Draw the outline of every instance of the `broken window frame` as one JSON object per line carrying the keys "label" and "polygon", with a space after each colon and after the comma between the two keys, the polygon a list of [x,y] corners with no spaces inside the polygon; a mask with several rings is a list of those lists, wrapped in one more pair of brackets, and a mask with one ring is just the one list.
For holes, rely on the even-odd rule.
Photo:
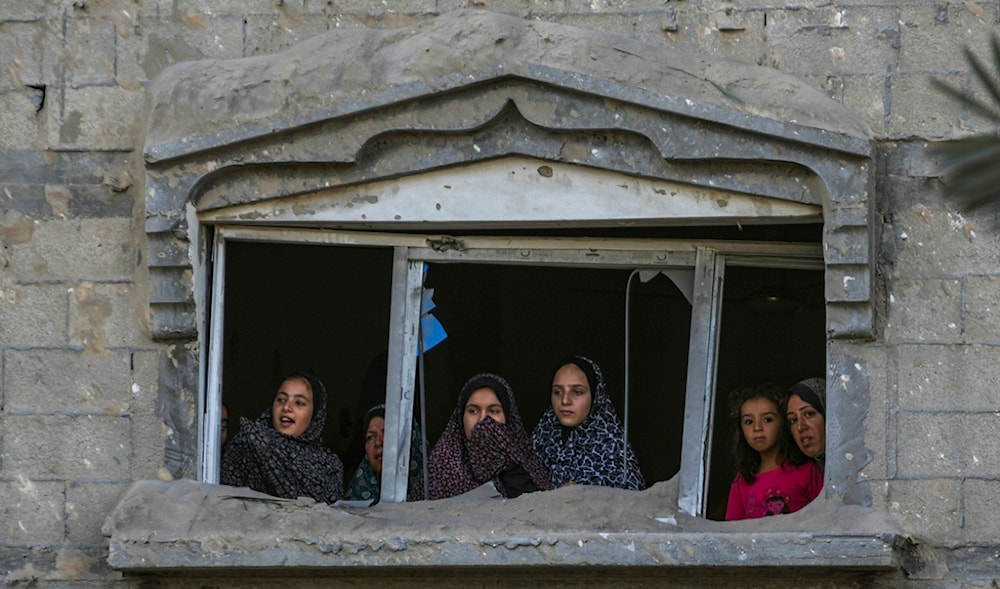
{"label": "broken window frame", "polygon": [[471,236],[458,237],[302,228],[256,227],[217,225],[212,247],[211,305],[207,319],[208,342],[202,349],[201,439],[200,474],[203,482],[218,483],[221,439],[219,426],[221,416],[226,247],[228,241],[243,241],[340,246],[376,246],[393,248],[390,324],[386,397],[384,468],[382,475],[382,501],[405,501],[408,480],[409,430],[418,393],[417,374],[421,294],[425,263],[464,263],[660,270],[667,268],[693,270],[692,313],[680,467],[678,509],[692,515],[704,516],[707,500],[712,437],[720,322],[726,268],[736,266],[823,270],[824,262],[820,244],[660,239]]}

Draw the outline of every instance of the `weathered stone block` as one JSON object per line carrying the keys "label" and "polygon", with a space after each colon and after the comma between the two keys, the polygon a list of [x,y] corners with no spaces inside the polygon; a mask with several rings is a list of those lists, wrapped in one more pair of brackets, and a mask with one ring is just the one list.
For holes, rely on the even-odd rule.
{"label": "weathered stone block", "polygon": [[[891,35],[880,34],[881,29],[898,27],[895,9],[867,7],[863,10],[846,9],[838,5],[818,8],[768,11],[767,33],[773,58],[781,69],[800,75],[881,74],[884,70],[883,64],[890,60],[894,50]],[[867,42],[859,43],[858,38],[863,38]]]}
{"label": "weathered stone block", "polygon": [[[3,377],[6,404],[5,409],[9,414],[28,413],[38,414],[55,413],[117,415],[128,413],[132,399],[130,368],[131,353],[121,351],[112,351],[100,356],[69,350],[36,350],[9,350],[5,352],[5,369]],[[60,370],[53,370],[52,366],[59,366]]]}
{"label": "weathered stone block", "polygon": [[[900,27],[902,41],[899,56],[900,71],[913,71],[924,72],[935,71],[946,72],[965,69],[966,65],[962,50],[963,44],[984,57],[989,56],[989,35],[996,31],[996,7],[990,8],[980,4],[970,3],[933,3],[919,5],[902,3],[899,9],[899,19],[904,26]],[[941,4],[947,7],[945,11],[938,10]],[[956,37],[961,37],[962,43],[955,43]]]}
{"label": "weathered stone block", "polygon": [[41,92],[31,88],[22,88],[17,90],[5,91],[0,90],[0,150],[15,147],[23,147],[27,145],[41,148],[42,144],[38,139],[39,134],[36,120],[37,110],[41,100]]}
{"label": "weathered stone block", "polygon": [[[235,15],[273,13],[277,11],[278,3],[271,0],[219,0],[211,3],[211,11],[206,10],[206,4],[201,0],[157,0],[162,4],[160,14],[170,14],[170,11],[164,12],[163,8],[176,11],[177,19],[183,22],[188,22],[190,26],[195,26],[198,15]],[[205,27],[206,23],[202,22],[200,26]]]}
{"label": "weathered stone block", "polygon": [[84,282],[74,287],[70,301],[70,342],[75,345],[82,345],[89,353],[104,354],[109,346],[141,345],[148,340],[145,307],[137,298],[139,294],[132,284],[115,283],[111,284],[99,284]]}
{"label": "weathered stone block", "polygon": [[[907,142],[889,143],[881,145],[879,150],[885,156],[883,160],[886,172],[893,178],[897,176],[920,178],[936,178],[943,172],[943,165],[941,157],[933,152],[933,143],[920,141],[921,142]],[[902,202],[922,202],[919,196],[906,193]],[[909,201],[904,200],[906,196],[917,197]]]}
{"label": "weathered stone block", "polygon": [[67,19],[64,30],[66,46],[75,48],[71,59],[60,59],[59,61],[64,70],[66,84],[76,86],[100,84],[112,84],[115,79],[116,35],[114,23],[90,18],[80,19]]}
{"label": "weathered stone block", "polygon": [[64,286],[52,284],[25,285],[0,282],[0,343],[13,346],[65,345],[67,341],[68,294]]}
{"label": "weathered stone block", "polygon": [[[1000,342],[1000,294],[1000,276],[991,275],[989,276],[970,276],[965,278],[965,301],[966,311],[964,319],[964,331],[967,339],[972,341],[993,342]],[[1000,406],[1000,397],[996,397],[998,402],[993,405]],[[992,348],[992,353],[995,359],[996,349]]]}
{"label": "weathered stone block", "polygon": [[67,87],[61,105],[59,100],[54,100],[46,123],[48,131],[47,145],[53,149],[131,150],[137,145],[143,119],[141,114],[145,104],[144,89],[138,87],[126,89],[120,86],[91,86],[80,88]]}
{"label": "weathered stone block", "polygon": [[46,0],[20,0],[17,2],[6,2],[0,3],[0,21],[32,21],[40,18],[46,14]]}
{"label": "weathered stone block", "polygon": [[55,563],[57,554],[55,549],[48,545],[36,545],[32,547],[3,547],[0,551],[0,579],[10,586],[17,586],[16,583],[21,583],[26,586],[36,585],[40,578],[47,576],[56,569]]}
{"label": "weathered stone block", "polygon": [[885,116],[887,105],[885,83],[885,72],[873,72],[875,73],[858,75],[846,74],[839,77],[842,85],[841,94],[841,101],[844,105],[860,115],[876,136],[880,135],[884,132]]}
{"label": "weathered stone block", "polygon": [[[700,9],[684,10],[679,5],[675,17],[678,29],[669,33],[670,39],[677,48],[694,52],[701,52],[750,64],[770,64],[774,58],[769,49],[763,26],[763,13],[748,11],[740,13],[739,20],[745,28],[738,30],[719,31],[719,18],[712,14],[707,14]],[[662,20],[653,20],[652,16],[647,18],[633,11],[627,20],[615,29],[608,30],[624,36],[633,36],[628,27],[636,28],[643,20],[650,20],[649,26],[662,26]],[[581,19],[576,24],[589,28],[604,28],[600,25],[607,18]],[[727,22],[721,22],[722,26],[727,26]]]}
{"label": "weathered stone block", "polygon": [[43,152],[27,147],[23,142],[17,144],[17,148],[0,150],[0,178],[22,184],[81,186],[97,185],[101,183],[107,174],[120,174],[129,166],[128,157],[120,153],[78,152]]}
{"label": "weathered stone block", "polygon": [[901,409],[912,410],[990,411],[1000,407],[1000,376],[996,371],[998,349],[994,346],[970,345],[903,345],[892,348],[893,371],[896,375],[898,402]]}
{"label": "weathered stone block", "polygon": [[[39,22],[0,22],[0,71],[0,92],[16,89],[24,89],[26,85],[38,85],[47,79],[42,73],[42,56],[39,45],[35,41],[45,28]],[[5,9],[0,6],[0,11]]]}
{"label": "weathered stone block", "polygon": [[18,476],[12,480],[0,481],[0,544],[30,545],[35,544],[61,544],[65,538],[64,508],[65,504],[65,484],[60,482],[35,481],[23,476]]}
{"label": "weathered stone block", "polygon": [[65,505],[66,521],[66,540],[70,543],[80,545],[100,545],[106,543],[106,538],[102,535],[101,530],[104,520],[117,503],[119,499],[128,487],[128,483],[122,482],[71,482],[66,488],[66,501]]}
{"label": "weathered stone block", "polygon": [[[828,463],[828,471],[839,478],[834,484],[859,486],[857,492],[869,492],[859,487],[871,479],[879,481],[886,477],[886,422],[883,416],[889,404],[886,392],[886,350],[879,348],[847,342],[830,343],[827,368],[833,378],[827,393],[827,458],[835,457],[836,464]],[[864,417],[844,419],[845,415]]]}
{"label": "weathered stone block", "polygon": [[1000,519],[996,518],[1000,510],[1000,481],[996,480],[971,479],[964,481],[964,522],[963,539],[965,543],[974,544],[995,544],[1000,536]]}
{"label": "weathered stone block", "polygon": [[899,477],[962,477],[995,476],[1000,470],[1000,449],[994,441],[1000,437],[1000,414],[993,412],[986,413],[902,412],[898,416],[897,473]]}
{"label": "weathered stone block", "polygon": [[91,480],[124,480],[129,474],[131,429],[128,417],[86,415],[72,416],[7,415],[0,425],[0,430],[4,443],[4,472],[9,475],[18,475],[30,478],[39,476]]}
{"label": "weathered stone block", "polygon": [[[918,184],[913,187],[913,196],[917,198],[922,195],[927,196],[927,204],[917,203],[910,206],[892,204],[892,233],[882,236],[891,241],[894,256],[893,277],[903,279],[953,277],[963,274],[974,274],[988,275],[995,274],[1000,264],[1000,249],[996,245],[996,233],[990,224],[984,224],[982,215],[971,215],[955,210],[937,208],[940,195],[914,180]],[[891,191],[893,197],[908,184],[907,180],[901,180]]]}
{"label": "weathered stone block", "polygon": [[246,55],[258,55],[272,53],[286,49],[299,42],[315,35],[325,33],[330,29],[330,24],[319,18],[309,18],[303,15],[296,16],[303,21],[293,29],[286,28],[284,18],[274,15],[265,14],[248,16],[246,24]]}
{"label": "weathered stone block", "polygon": [[961,336],[962,313],[961,284],[959,280],[947,279],[935,279],[915,280],[906,279],[895,281],[890,287],[887,322],[884,333],[889,342],[933,341],[938,342],[949,342],[958,341]]}
{"label": "weathered stone block", "polygon": [[16,277],[23,282],[66,280],[120,281],[132,279],[137,253],[134,241],[132,220],[128,218],[112,218],[108,219],[95,219],[46,221],[33,224],[33,233],[29,242],[12,245],[8,250]]}
{"label": "weathered stone block", "polygon": [[953,545],[960,540],[960,525],[962,513],[962,485],[959,480],[935,478],[924,480],[895,480],[890,483],[890,490],[887,507],[901,522],[903,529],[926,543]]}
{"label": "weathered stone block", "polygon": [[6,209],[8,213],[15,211],[26,218],[39,219],[51,216],[51,208],[45,198],[45,186],[38,184],[0,184],[0,193],[6,197]]}
{"label": "weathered stone block", "polygon": [[870,270],[867,266],[859,265],[839,265],[828,264],[825,279],[825,296],[828,301],[849,301],[860,302],[870,300],[871,288],[871,283],[869,274]]}
{"label": "weathered stone block", "polygon": [[80,185],[70,185],[54,184],[44,186],[40,184],[0,184],[0,193],[7,197],[8,210],[15,210],[33,219],[97,218],[102,217],[131,217],[134,200],[129,194],[113,192],[109,187],[98,184]]}
{"label": "weathered stone block", "polygon": [[908,135],[931,138],[949,134],[958,124],[962,116],[960,103],[931,87],[928,72],[896,72],[891,73],[891,103],[886,134],[890,136]]}
{"label": "weathered stone block", "polygon": [[[88,587],[111,589],[122,586],[121,574],[111,569],[107,561],[107,544],[103,546],[62,546],[56,557],[56,568],[62,578],[74,580],[74,584],[67,584],[67,589],[75,585],[84,584]],[[47,586],[59,589],[59,584],[47,583]]]}
{"label": "weathered stone block", "polygon": [[143,433],[132,440],[132,470],[130,480],[155,479],[164,465],[164,451],[168,430],[158,412],[158,388],[160,352],[156,350],[134,352],[132,358],[132,376],[131,392],[133,400],[131,407],[132,430]]}

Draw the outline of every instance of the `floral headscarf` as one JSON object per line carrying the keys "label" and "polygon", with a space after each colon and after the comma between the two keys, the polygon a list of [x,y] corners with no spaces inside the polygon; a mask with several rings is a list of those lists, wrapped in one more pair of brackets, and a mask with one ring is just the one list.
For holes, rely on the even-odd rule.
{"label": "floral headscarf", "polygon": [[[455,496],[469,491],[488,481],[492,481],[503,497],[512,498],[525,492],[552,489],[548,471],[532,450],[531,443],[520,418],[510,385],[502,378],[493,374],[485,373],[473,377],[462,387],[458,403],[441,436],[431,452],[428,461],[429,499],[440,499]],[[466,439],[463,418],[466,402],[472,393],[484,387],[494,391],[504,408],[505,424],[488,417],[473,427],[470,439]]]}

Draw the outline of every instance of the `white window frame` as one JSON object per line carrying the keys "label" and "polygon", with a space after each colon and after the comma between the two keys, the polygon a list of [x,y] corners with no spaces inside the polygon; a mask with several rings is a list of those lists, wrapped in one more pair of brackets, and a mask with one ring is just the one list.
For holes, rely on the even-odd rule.
{"label": "white window frame", "polygon": [[460,247],[439,248],[442,236],[294,228],[217,225],[214,232],[211,307],[208,322],[208,346],[203,352],[203,395],[199,396],[202,407],[200,472],[203,482],[218,483],[221,440],[219,426],[221,415],[226,246],[229,241],[393,247],[390,323],[386,401],[386,420],[382,501],[405,501],[408,479],[409,433],[415,398],[422,280],[425,263],[464,263],[658,270],[673,268],[694,269],[691,325],[679,483],[678,509],[692,515],[704,515],[707,498],[707,475],[710,465],[718,345],[725,267],[744,266],[823,270],[824,264],[820,244],[695,240],[481,236],[459,237]]}

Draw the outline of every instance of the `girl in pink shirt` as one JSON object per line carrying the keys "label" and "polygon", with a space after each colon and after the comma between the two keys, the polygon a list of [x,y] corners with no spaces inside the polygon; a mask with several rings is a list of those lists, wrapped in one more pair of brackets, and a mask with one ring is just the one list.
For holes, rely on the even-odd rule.
{"label": "girl in pink shirt", "polygon": [[730,397],[731,416],[740,426],[734,433],[734,459],[737,471],[730,489],[726,520],[748,519],[795,512],[809,503],[819,495],[823,484],[822,474],[814,461],[806,459],[797,448],[787,442],[791,439],[784,430],[784,420],[779,409],[782,405],[784,392],[781,388],[766,385],[759,387],[735,391]]}

